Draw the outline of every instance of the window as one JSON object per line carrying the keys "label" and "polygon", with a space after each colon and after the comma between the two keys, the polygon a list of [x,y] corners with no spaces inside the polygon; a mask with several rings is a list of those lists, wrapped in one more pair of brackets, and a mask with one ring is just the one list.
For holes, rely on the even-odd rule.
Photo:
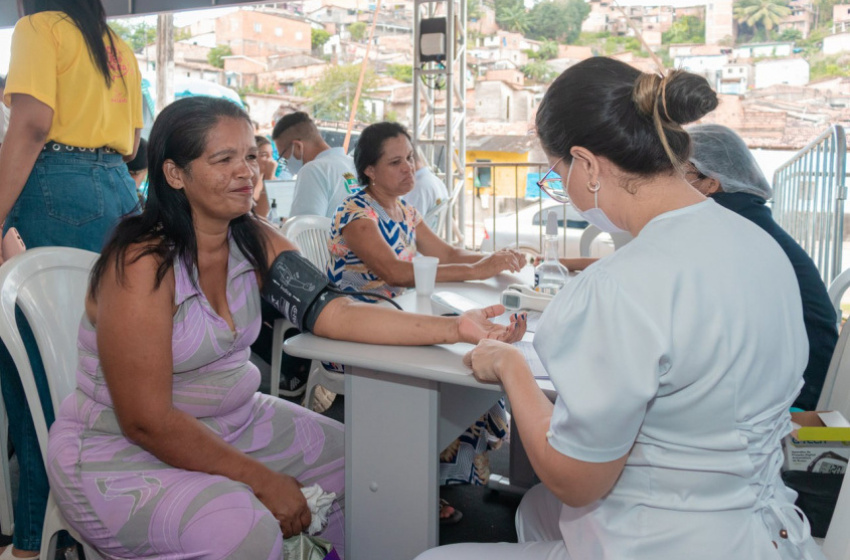
{"label": "window", "polygon": [[303,36],[303,32],[299,31],[295,33],[295,37],[296,41],[298,41],[302,40]]}
{"label": "window", "polygon": [[[474,175],[474,186],[480,188],[490,187],[492,183],[492,167],[476,167]],[[476,162],[488,163],[492,160],[486,159],[476,159]]]}
{"label": "window", "polygon": [[283,31],[282,28],[278,27],[276,27],[274,31],[275,36],[280,37],[284,36],[283,35]]}
{"label": "window", "polygon": [[255,33],[261,33],[262,31],[262,25],[259,23],[254,23],[253,28]]}

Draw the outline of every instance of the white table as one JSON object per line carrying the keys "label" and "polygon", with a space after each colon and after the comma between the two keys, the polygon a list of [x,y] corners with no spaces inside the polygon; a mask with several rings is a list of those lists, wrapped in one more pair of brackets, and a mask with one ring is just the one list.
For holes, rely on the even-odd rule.
{"label": "white table", "polygon": [[[284,345],[286,352],[291,355],[346,364],[345,389],[345,480],[346,556],[348,560],[407,560],[438,544],[438,454],[502,396],[502,387],[478,383],[462,363],[462,356],[473,347],[467,344],[414,347],[384,346],[335,341],[303,333],[287,340]],[[527,266],[520,275],[503,274],[487,281],[460,283],[437,283],[436,291],[450,290],[485,306],[498,302],[498,296],[509,284],[530,281],[531,269]],[[431,314],[437,312],[429,298],[418,297],[412,290],[396,299],[405,310]],[[368,328],[353,324],[351,328]]]}

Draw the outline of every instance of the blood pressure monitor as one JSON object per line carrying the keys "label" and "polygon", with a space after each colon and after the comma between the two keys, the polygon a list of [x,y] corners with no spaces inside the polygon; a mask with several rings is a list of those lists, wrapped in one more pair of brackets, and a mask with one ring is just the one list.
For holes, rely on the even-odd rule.
{"label": "blood pressure monitor", "polygon": [[509,310],[513,311],[522,310],[543,311],[548,304],[552,299],[551,295],[541,293],[523,284],[512,284],[501,294],[501,303]]}

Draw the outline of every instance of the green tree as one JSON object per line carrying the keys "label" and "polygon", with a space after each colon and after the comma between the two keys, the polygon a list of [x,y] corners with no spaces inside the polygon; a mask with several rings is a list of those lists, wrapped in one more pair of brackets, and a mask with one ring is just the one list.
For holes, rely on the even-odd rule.
{"label": "green tree", "polygon": [[232,49],[227,45],[218,45],[210,50],[207,57],[209,64],[217,68],[224,68],[224,57],[232,55]]}
{"label": "green tree", "polygon": [[387,73],[393,78],[400,81],[412,83],[413,79],[413,68],[411,65],[401,64],[392,64],[387,66]]}
{"label": "green tree", "polygon": [[[314,118],[321,120],[339,121],[348,119],[351,107],[357,87],[360,71],[360,64],[331,67],[324,73],[318,82],[311,87],[304,90],[303,94],[309,98]],[[368,68],[366,72],[356,115],[358,120],[367,122],[371,120],[370,116],[364,109],[363,96],[374,87],[376,77],[372,69]]]}
{"label": "green tree", "polygon": [[183,27],[179,27],[174,30],[174,40],[175,42],[184,40],[191,39],[192,36],[191,31],[189,26],[185,26]]}
{"label": "green tree", "polygon": [[705,22],[700,18],[696,16],[684,16],[675,20],[668,31],[662,33],[662,44],[679,43],[705,43]]}
{"label": "green tree", "polygon": [[556,71],[543,61],[538,60],[529,63],[522,67],[521,69],[525,77],[536,82],[549,82],[555,77]]}
{"label": "green tree", "polygon": [[147,25],[143,22],[139,24],[129,24],[116,19],[109,22],[110,28],[120,37],[136,52],[142,51],[146,46],[156,42],[156,27]]}
{"label": "green tree", "polygon": [[799,41],[803,38],[802,33],[800,30],[793,28],[786,28],[777,36],[778,40],[783,41]]}
{"label": "green tree", "polygon": [[509,14],[516,6],[524,10],[524,5],[522,0],[495,0],[494,5],[496,22],[501,28],[506,29],[508,28],[507,22],[503,18],[507,9]]}
{"label": "green tree", "polygon": [[481,0],[466,0],[467,4],[467,17],[469,21],[475,21],[481,18],[483,14],[483,11],[481,7]]}
{"label": "green tree", "polygon": [[833,17],[833,7],[837,4],[845,4],[847,0],[814,0],[816,18],[814,23],[815,27],[831,24]]}
{"label": "green tree", "polygon": [[816,54],[810,61],[810,78],[812,81],[825,78],[838,77],[850,77],[850,56],[846,55],[830,55]]}
{"label": "green tree", "polygon": [[313,50],[317,50],[321,48],[331,37],[330,33],[322,29],[317,29],[313,28],[311,31],[311,46]]}
{"label": "green tree", "polygon": [[581,24],[590,12],[589,4],[582,0],[557,0],[540,2],[536,5],[529,14],[529,28],[527,36],[541,40],[545,39],[572,44],[578,39],[581,31]]}
{"label": "green tree", "polygon": [[549,40],[544,40],[540,47],[539,51],[536,53],[538,59],[543,60],[550,60],[556,58],[558,55],[559,46],[557,42]]}
{"label": "green tree", "polygon": [[516,5],[508,6],[503,9],[500,18],[502,23],[500,25],[505,29],[509,31],[519,33],[524,35],[528,30],[529,24],[529,15],[526,11],[524,5],[518,4]]}
{"label": "green tree", "polygon": [[358,22],[353,23],[349,25],[348,30],[350,34],[352,39],[356,41],[361,41],[366,38],[367,30],[367,24],[364,22]]}
{"label": "green tree", "polygon": [[735,19],[739,24],[743,24],[755,31],[762,30],[762,36],[767,37],[767,33],[780,23],[782,19],[790,14],[791,10],[787,5],[786,0],[740,0],[733,6],[733,14]]}

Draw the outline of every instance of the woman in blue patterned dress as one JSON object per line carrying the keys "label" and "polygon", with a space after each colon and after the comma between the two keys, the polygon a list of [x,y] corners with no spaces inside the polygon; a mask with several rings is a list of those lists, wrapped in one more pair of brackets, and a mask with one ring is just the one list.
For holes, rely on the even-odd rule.
{"label": "woman in blue patterned dress", "polygon": [[[488,255],[450,246],[431,230],[414,207],[401,198],[414,187],[414,152],[409,133],[398,123],[383,122],[371,125],[362,131],[354,156],[358,177],[364,188],[346,199],[336,212],[333,220],[330,243],[331,259],[327,275],[343,290],[366,291],[394,297],[415,284],[411,259],[419,253],[440,258],[436,281],[444,282],[486,279],[504,271],[518,272],[526,263],[525,257],[515,250],[504,250]],[[441,453],[440,472],[441,484],[486,484],[490,477],[486,452],[499,446],[507,434],[508,422],[503,400],[501,400]],[[443,509],[441,515],[445,518],[450,514]]]}
{"label": "woman in blue patterned dress", "polygon": [[333,220],[330,247],[332,257],[328,276],[343,289],[372,292],[393,297],[414,286],[412,258],[418,253],[440,258],[436,281],[444,282],[486,279],[504,271],[518,272],[526,263],[525,257],[516,250],[504,250],[488,255],[453,247],[438,237],[428,226],[414,207],[401,198],[413,189],[415,169],[413,148],[407,131],[398,123],[382,122],[368,126],[361,134],[354,156],[359,182],[365,187],[345,200],[337,210]]}

